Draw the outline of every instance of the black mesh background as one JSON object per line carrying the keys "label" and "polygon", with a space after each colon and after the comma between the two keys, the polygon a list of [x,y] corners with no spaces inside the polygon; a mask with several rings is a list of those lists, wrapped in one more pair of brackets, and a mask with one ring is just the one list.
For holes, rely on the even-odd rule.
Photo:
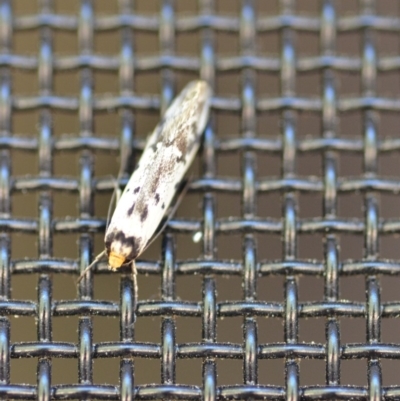
{"label": "black mesh background", "polygon": [[[397,236],[400,231],[399,101],[399,2],[391,0],[283,0],[279,1],[243,0],[142,0],[22,1],[0,0],[0,395],[2,399],[207,399],[303,399],[400,399],[400,322],[400,248]],[[183,84],[200,76],[214,88],[211,117],[198,158],[189,175],[193,177],[188,193],[165,232],[138,261],[138,303],[135,299],[129,268],[112,274],[103,261],[77,286],[75,279],[101,249],[107,210],[120,164],[125,165],[121,187],[126,183],[147,136]],[[192,238],[199,231],[203,235],[197,244]]]}

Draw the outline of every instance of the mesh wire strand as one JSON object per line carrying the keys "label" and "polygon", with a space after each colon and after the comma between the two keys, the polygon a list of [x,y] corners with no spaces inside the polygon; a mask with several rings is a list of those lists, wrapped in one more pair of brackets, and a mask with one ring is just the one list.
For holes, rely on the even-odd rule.
{"label": "mesh wire strand", "polygon": [[[82,0],[78,15],[56,14],[52,0],[40,1],[35,14],[13,16],[13,2],[2,0],[0,11],[1,66],[0,115],[1,178],[0,299],[0,394],[2,398],[44,399],[207,399],[333,399],[400,398],[400,385],[388,387],[382,384],[381,359],[399,359],[400,345],[381,342],[381,318],[392,319],[400,315],[400,302],[381,302],[378,275],[397,275],[400,271],[400,261],[386,259],[378,253],[379,237],[400,232],[400,219],[382,219],[378,212],[378,194],[397,194],[400,189],[399,177],[385,178],[378,175],[378,155],[400,150],[400,138],[378,137],[377,115],[400,110],[398,97],[380,97],[376,88],[378,74],[399,71],[400,59],[397,55],[377,57],[376,32],[400,32],[400,18],[377,14],[374,0],[360,1],[356,15],[337,15],[334,1],[320,1],[320,15],[296,14],[296,1],[280,0],[277,15],[257,16],[257,2],[242,0],[237,15],[216,14],[218,1],[199,0],[197,14],[176,15],[174,1],[160,1],[158,14],[138,14],[130,1],[120,0],[116,15],[96,15],[94,2]],[[189,190],[203,194],[203,214],[201,219],[172,219],[165,234],[161,261],[142,261],[137,264],[139,275],[150,274],[161,276],[161,297],[157,300],[135,299],[129,270],[120,273],[120,303],[93,299],[93,275],[107,273],[107,265],[103,262],[79,284],[77,300],[54,301],[51,289],[54,275],[68,273],[76,277],[92,260],[93,233],[104,233],[105,217],[93,215],[93,198],[100,192],[112,193],[115,181],[109,177],[94,177],[93,163],[99,151],[109,150],[125,162],[142,149],[145,142],[136,138],[133,127],[134,115],[150,109],[162,113],[175,95],[174,76],[182,71],[201,77],[214,86],[213,115],[205,132],[201,156],[203,163],[202,176],[194,178]],[[175,233],[190,235],[200,230],[203,234],[203,251],[197,260],[175,260]],[[39,274],[37,302],[13,299],[10,283],[11,274]],[[54,385],[51,380],[51,361],[57,358],[75,358],[78,362],[79,382],[68,385]],[[120,385],[93,383],[93,359],[120,357]],[[138,320],[145,316],[161,316],[161,343],[145,343],[134,341],[135,311]],[[77,219],[53,218],[53,192],[62,191],[79,194],[80,215]],[[340,382],[341,362],[347,359],[367,359],[368,373],[366,386],[345,385]],[[161,382],[142,386],[135,383],[134,366],[136,356],[161,360]],[[11,343],[9,315],[36,317],[37,341]],[[38,258],[16,260],[11,257],[11,232],[35,234],[38,242]],[[117,316],[120,320],[120,337],[111,342],[94,343],[92,316]],[[52,335],[52,318],[58,316],[79,316],[78,343],[56,342]],[[25,191],[39,194],[39,218],[19,218],[11,213],[12,195]],[[177,299],[175,285],[177,275],[201,275],[203,299],[198,303]],[[10,383],[11,358],[37,358],[37,384]],[[194,317],[202,320],[202,342],[177,344],[175,316]],[[185,385],[176,380],[176,361],[182,357],[202,360],[202,386]],[[299,365],[302,359],[322,359],[326,367],[326,382],[313,386],[300,386]],[[283,252],[280,260],[259,260],[256,255],[256,234],[280,234]],[[284,276],[284,302],[259,301],[257,283],[261,276]],[[322,260],[301,260],[296,245],[299,235],[321,233],[325,249]],[[363,343],[340,343],[340,320],[342,316],[366,319],[366,337]],[[243,381],[226,387],[217,384],[217,362],[221,359],[238,359],[243,361]],[[339,278],[355,274],[366,281],[366,302],[344,301],[339,294]],[[321,277],[325,284],[323,299],[315,302],[299,302],[297,278],[301,275]],[[28,177],[11,175],[12,154],[16,149],[38,154],[39,173]],[[69,179],[54,175],[52,164],[61,150],[80,153],[80,175]],[[217,319],[234,316],[243,317],[243,343],[217,341]],[[242,234],[243,259],[221,261],[217,256],[217,235]],[[326,342],[299,342],[299,319],[321,317],[326,321]],[[243,292],[239,301],[216,300],[216,275],[241,276]],[[63,233],[76,233],[80,252],[76,259],[54,259],[51,238]],[[259,318],[279,317],[284,323],[284,337],[280,343],[260,343],[257,339]],[[364,236],[363,257],[359,260],[342,260],[338,248],[338,235],[345,233]],[[38,78],[38,93],[33,96],[13,95],[11,72],[16,70],[32,71]],[[337,216],[338,194],[362,192],[364,216],[347,218]],[[223,220],[216,214],[215,197],[226,192],[242,196],[242,215]],[[262,359],[282,359],[283,386],[260,384],[257,370]],[[32,110],[39,110],[38,135],[13,135],[12,120],[15,113]],[[52,116],[59,111],[70,112],[79,118],[79,133],[66,137],[52,136]],[[256,211],[257,195],[281,192],[282,218],[260,218]],[[80,92],[68,97],[56,94],[53,81],[55,74],[70,70],[79,70]],[[106,97],[95,96],[92,74],[99,69],[118,76],[120,92]],[[78,33],[78,53],[63,57],[53,52],[52,36],[55,30]],[[218,175],[216,167],[217,154],[241,151],[241,176],[227,178]],[[321,92],[313,97],[299,96],[295,89],[296,75],[307,71],[321,73]],[[113,137],[96,136],[93,116],[100,111],[119,112],[120,124]],[[323,200],[323,214],[301,219],[297,213],[298,193],[317,193]],[[360,55],[342,56],[336,53],[336,35],[342,32],[360,32],[362,39]],[[40,47],[30,55],[19,54],[12,48],[13,35],[24,30],[40,32]],[[133,88],[135,74],[151,71],[160,72],[161,92],[147,97]],[[299,175],[295,163],[296,155],[316,153],[323,159],[323,175],[315,177]],[[339,177],[337,156],[354,152],[363,157],[363,172],[355,178]],[[159,36],[159,53],[149,57],[136,56],[133,45],[136,32],[143,31]],[[120,47],[112,57],[94,52],[94,36],[113,30],[121,33]],[[361,135],[340,136],[337,127],[340,114],[351,111],[362,113],[363,126]],[[314,56],[296,58],[296,34],[304,31],[319,36],[319,52]],[[361,80],[360,93],[354,97],[337,95],[337,71],[351,72]],[[197,33],[200,38],[199,56],[183,57],[175,49],[176,34]],[[214,80],[226,72],[240,75],[240,97],[220,96]],[[321,128],[307,137],[296,137],[296,118],[300,112],[317,114],[321,120]],[[280,177],[258,177],[255,163],[272,154],[281,159],[282,169]],[[239,50],[233,58],[216,53],[215,35],[225,31],[238,39]],[[257,118],[270,112],[280,115],[280,128],[273,137],[257,136]],[[216,131],[215,116],[219,113],[241,116],[237,137]],[[257,36],[274,31],[279,37],[279,51],[270,58],[257,50]],[[279,84],[279,95],[274,97],[265,90],[257,91],[257,74],[272,73]],[[128,170],[120,184],[127,183]]]}

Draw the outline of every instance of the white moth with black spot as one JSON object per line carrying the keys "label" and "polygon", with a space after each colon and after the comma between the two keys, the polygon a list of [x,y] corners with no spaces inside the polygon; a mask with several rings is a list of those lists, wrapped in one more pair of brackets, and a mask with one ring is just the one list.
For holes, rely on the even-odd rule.
{"label": "white moth with black spot", "polygon": [[113,270],[120,268],[124,263],[133,262],[146,248],[152,239],[175,195],[184,175],[191,164],[198,150],[208,118],[211,96],[211,90],[206,82],[198,80],[189,83],[175,99],[165,113],[162,119],[148,139],[145,148],[136,168],[127,184],[117,205],[105,234],[105,249],[93,263],[97,261],[101,255],[107,254],[109,267]]}

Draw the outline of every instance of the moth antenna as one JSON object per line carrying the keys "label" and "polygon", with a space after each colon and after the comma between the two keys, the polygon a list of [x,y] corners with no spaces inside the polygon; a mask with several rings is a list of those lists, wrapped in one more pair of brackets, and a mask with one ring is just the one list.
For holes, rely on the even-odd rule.
{"label": "moth antenna", "polygon": [[83,278],[92,268],[106,253],[106,250],[103,250],[102,252],[97,255],[90,265],[85,268],[85,269],[80,275],[77,281],[77,285]]}
{"label": "moth antenna", "polygon": [[[108,208],[107,214],[106,227],[106,231],[108,227],[111,219],[111,211],[114,200],[116,205],[119,201],[121,196],[121,192],[119,186],[119,182],[122,177],[124,168],[121,163],[120,169],[119,171],[116,180],[112,175],[111,177],[113,181],[114,185],[114,189],[112,194]],[[83,276],[87,274],[87,273],[92,267],[92,266],[100,260],[102,256],[104,256],[107,250],[103,250],[100,254],[98,254],[91,264],[88,266],[80,276],[78,280],[78,283],[82,280]]]}
{"label": "moth antenna", "polygon": [[[107,214],[106,227],[106,231],[108,227],[111,219],[112,205],[113,207],[114,200],[116,197],[119,190],[117,186],[118,181],[114,179],[112,180],[117,184],[114,186],[114,190],[111,197],[108,208]],[[117,204],[120,196],[118,196],[116,201],[115,204]]]}
{"label": "moth antenna", "polygon": [[117,178],[111,177],[113,181],[114,185],[114,189],[110,200],[107,213],[106,229],[106,231],[108,227],[111,219],[111,215],[112,207],[115,199],[115,205],[117,205],[121,197],[121,191],[119,187],[119,182],[122,177],[124,168],[121,163],[120,169],[118,173]]}

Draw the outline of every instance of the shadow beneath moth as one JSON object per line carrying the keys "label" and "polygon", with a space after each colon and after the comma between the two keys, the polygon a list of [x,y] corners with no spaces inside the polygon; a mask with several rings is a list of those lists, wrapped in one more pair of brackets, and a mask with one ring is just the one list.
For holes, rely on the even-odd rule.
{"label": "shadow beneath moth", "polygon": [[205,81],[191,81],[174,100],[153,132],[149,137],[142,155],[118,202],[105,235],[105,250],[97,256],[81,275],[79,280],[83,278],[90,268],[107,254],[110,269],[115,270],[128,263],[132,263],[132,271],[136,274],[135,259],[140,256],[151,242],[153,237],[173,199],[184,175],[190,166],[200,146],[202,134],[204,130],[208,119],[211,97],[211,89]]}

